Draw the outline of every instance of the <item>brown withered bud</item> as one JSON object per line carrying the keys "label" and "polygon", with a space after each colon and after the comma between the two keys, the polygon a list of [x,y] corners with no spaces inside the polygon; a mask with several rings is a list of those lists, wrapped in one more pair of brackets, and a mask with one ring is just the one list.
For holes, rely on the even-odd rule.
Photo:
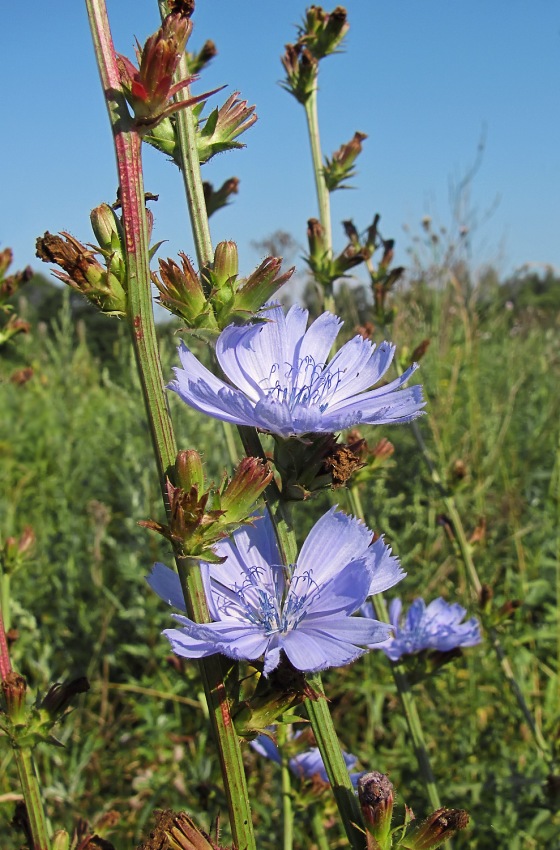
{"label": "brown withered bud", "polygon": [[344,486],[351,477],[355,471],[361,468],[365,465],[361,458],[362,450],[366,443],[365,439],[348,444],[336,444],[331,452],[324,460],[324,469],[332,475],[332,487],[335,489]]}
{"label": "brown withered bud", "polygon": [[406,846],[412,850],[433,850],[449,839],[458,831],[467,827],[469,820],[469,814],[464,810],[440,808],[434,812],[418,827],[406,836]]}
{"label": "brown withered bud", "polygon": [[462,459],[456,459],[452,465],[452,475],[454,479],[459,480],[463,480],[467,475],[468,470],[466,465]]}
{"label": "brown withered bud", "polygon": [[380,266],[385,268],[389,267],[393,259],[394,255],[394,242],[393,238],[388,240],[385,240],[383,244],[384,252],[380,262]]}
{"label": "brown withered bud", "polygon": [[23,676],[14,671],[9,671],[4,677],[1,687],[5,702],[7,715],[15,725],[25,722],[26,712],[26,698],[27,686],[26,681]]}
{"label": "brown withered bud", "polygon": [[342,222],[344,230],[346,236],[349,240],[354,246],[359,247],[360,243],[359,234],[352,220],[346,220]]}
{"label": "brown withered bud", "polygon": [[82,244],[68,233],[62,232],[59,237],[46,232],[43,237],[38,238],[36,244],[36,255],[39,259],[60,266],[64,271],[53,271],[56,277],[84,295],[104,312],[122,313],[126,312],[126,296],[118,279],[104,268],[95,257],[94,251]]}
{"label": "brown withered bud", "polygon": [[186,18],[190,18],[194,12],[195,8],[195,0],[169,0],[168,4],[169,14],[176,14]]}
{"label": "brown withered bud", "polygon": [[469,539],[469,543],[473,544],[483,542],[486,537],[486,521],[485,517],[481,517],[478,522]]}
{"label": "brown withered bud", "polygon": [[286,73],[287,81],[281,85],[288,91],[301,103],[305,104],[314,90],[316,83],[318,63],[307,47],[298,42],[296,45],[290,44],[285,45],[285,52],[281,59]]}
{"label": "brown withered bud", "polygon": [[13,260],[13,251],[9,248],[4,248],[0,253],[0,277],[2,277],[5,273],[11,264]]}
{"label": "brown withered bud", "polygon": [[366,321],[365,325],[358,325],[355,329],[355,333],[359,334],[363,339],[371,339],[375,330],[375,325],[370,321]]}
{"label": "brown withered bud", "polygon": [[373,254],[373,252],[376,248],[378,231],[378,226],[380,219],[380,214],[376,214],[372,223],[367,231],[366,244]]}
{"label": "brown withered bud", "polygon": [[481,588],[479,595],[479,605],[482,610],[489,608],[490,604],[493,600],[494,594],[492,587],[488,584],[484,583]]}
{"label": "brown withered bud", "polygon": [[239,179],[235,176],[225,181],[219,189],[215,190],[212,184],[206,180],[203,184],[203,190],[207,213],[209,217],[219,209],[229,204],[229,199],[233,194],[237,194],[239,190]]}
{"label": "brown withered bud", "polygon": [[148,839],[139,846],[136,850],[224,850],[217,842],[212,840],[207,833],[199,829],[191,818],[185,813],[176,813],[170,810],[156,812],[156,826],[150,833]]}
{"label": "brown withered bud", "polygon": [[331,192],[339,188],[346,188],[344,181],[354,176],[355,172],[354,165],[356,159],[361,152],[362,148],[362,142],[367,138],[366,134],[359,132],[355,132],[353,138],[348,142],[342,145],[333,155],[331,159],[326,158],[323,174],[327,188]]}
{"label": "brown withered bud", "polygon": [[24,368],[14,371],[10,377],[10,382],[17,386],[22,386],[28,382],[34,376],[34,371],[32,367],[24,367]]}
{"label": "brown withered bud", "polygon": [[373,457],[379,460],[386,460],[394,454],[395,449],[393,444],[386,438],[382,438],[373,448],[371,451]]}
{"label": "brown withered bud", "polygon": [[430,344],[430,339],[424,339],[413,351],[411,357],[412,362],[418,362],[425,354]]}
{"label": "brown withered bud", "polygon": [[55,683],[48,691],[41,703],[41,708],[45,710],[53,720],[59,719],[66,710],[74,696],[87,692],[90,688],[89,680],[85,677],[80,677],[61,683]]}

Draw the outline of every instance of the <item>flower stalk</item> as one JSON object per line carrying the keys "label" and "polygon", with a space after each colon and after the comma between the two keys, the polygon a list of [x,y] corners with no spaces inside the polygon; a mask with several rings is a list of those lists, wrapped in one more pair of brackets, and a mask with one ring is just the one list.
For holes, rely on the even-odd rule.
{"label": "flower stalk", "polygon": [[[171,473],[177,452],[174,434],[163,390],[163,379],[158,353],[153,315],[150,280],[148,230],[146,218],[140,152],[141,140],[133,125],[122,88],[104,0],[86,0],[93,40],[114,139],[122,204],[128,280],[128,319],[149,422],[163,496],[165,496],[165,477]],[[240,744],[232,722],[218,657],[201,660],[200,668],[216,741],[218,747],[234,840],[237,846],[254,850],[255,844]],[[209,617],[198,563],[178,556],[177,563],[188,612],[199,622],[208,621]],[[190,115],[190,109],[182,109],[178,117]]]}

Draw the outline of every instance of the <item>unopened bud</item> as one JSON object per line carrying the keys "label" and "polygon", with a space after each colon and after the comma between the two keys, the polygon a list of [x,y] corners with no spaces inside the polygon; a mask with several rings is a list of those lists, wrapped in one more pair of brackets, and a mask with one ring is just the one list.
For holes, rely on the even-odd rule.
{"label": "unopened bud", "polygon": [[290,279],[295,269],[293,267],[283,274],[279,275],[282,262],[280,258],[268,257],[261,264],[240,287],[236,293],[235,302],[236,310],[240,310],[255,313],[277,292],[280,287]]}
{"label": "unopened bud", "polygon": [[180,253],[181,267],[172,259],[164,260],[159,259],[159,276],[153,272],[151,277],[159,292],[160,303],[168,310],[181,318],[186,322],[188,327],[195,327],[212,326],[212,315],[200,280],[189,259],[184,253]]}
{"label": "unopened bud", "polygon": [[100,248],[104,250],[111,251],[115,251],[115,236],[119,247],[122,231],[122,227],[114,210],[108,204],[104,203],[91,210],[90,219],[93,231]]}
{"label": "unopened bud", "polygon": [[175,463],[175,484],[188,493],[194,487],[200,496],[204,492],[205,478],[201,456],[194,450],[183,450],[178,452]]}
{"label": "unopened bud", "polygon": [[199,73],[217,54],[217,49],[215,43],[208,39],[197,54],[191,53],[187,53],[187,63],[190,74],[195,75]]}
{"label": "unopened bud", "polygon": [[49,715],[50,719],[54,721],[59,719],[66,710],[74,696],[88,691],[90,687],[87,677],[80,677],[61,683],[55,683],[49,690],[42,701],[40,707]]}
{"label": "unopened bud", "polygon": [[232,478],[228,483],[220,497],[220,508],[224,511],[223,520],[226,524],[242,521],[248,517],[255,503],[272,479],[272,473],[260,459],[252,457],[245,457],[238,465]]}
{"label": "unopened bud", "polygon": [[57,830],[53,835],[51,839],[51,850],[69,850],[70,846],[70,837],[68,833],[64,830]]}
{"label": "unopened bud", "polygon": [[213,282],[220,288],[225,285],[232,282],[238,275],[238,254],[236,242],[230,241],[224,241],[217,244],[215,251],[213,267]]}
{"label": "unopened bud", "polygon": [[358,779],[358,796],[367,831],[372,834],[381,847],[385,847],[390,832],[394,800],[394,788],[387,776],[377,771],[373,771],[366,774]]}
{"label": "unopened bud", "polygon": [[14,671],[9,671],[3,680],[1,686],[6,706],[6,714],[14,725],[20,725],[25,723],[27,714],[26,703],[26,697],[27,687],[25,678]]}
{"label": "unopened bud", "polygon": [[208,218],[219,209],[229,204],[229,199],[231,195],[238,193],[239,187],[239,178],[233,177],[225,181],[219,189],[215,190],[210,182],[206,181],[203,184],[204,197]]}
{"label": "unopened bud", "polygon": [[343,182],[355,175],[354,163],[362,148],[362,142],[367,138],[366,134],[357,131],[349,142],[342,145],[333,155],[332,159],[326,158],[325,166],[323,170],[324,179],[328,190],[331,192],[339,188],[348,188]]}

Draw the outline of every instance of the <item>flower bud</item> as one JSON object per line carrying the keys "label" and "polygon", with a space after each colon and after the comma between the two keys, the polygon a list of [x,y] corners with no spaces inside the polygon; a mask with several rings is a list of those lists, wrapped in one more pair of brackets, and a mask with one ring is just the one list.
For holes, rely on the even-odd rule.
{"label": "flower bud", "polygon": [[68,833],[64,830],[57,830],[53,835],[51,839],[51,850],[70,850],[70,837]]}
{"label": "flower bud", "polygon": [[336,51],[344,38],[349,28],[346,10],[340,6],[336,7],[331,13],[326,13],[320,6],[312,6],[307,9],[304,26],[299,28],[299,42],[303,42],[315,58],[319,60]]}
{"label": "flower bud", "polygon": [[14,671],[9,671],[2,682],[1,687],[6,706],[6,714],[15,726],[21,725],[25,724],[27,718],[26,697],[27,687],[25,678]]}
{"label": "flower bud", "polygon": [[373,771],[365,774],[358,779],[358,796],[367,831],[374,836],[381,850],[385,850],[390,834],[394,800],[394,788],[387,776],[377,771]]}
{"label": "flower bud", "polygon": [[455,835],[458,830],[463,829],[468,825],[469,817],[467,812],[463,810],[440,808],[431,814],[421,825],[405,836],[400,845],[408,850],[433,850]]}
{"label": "flower bud", "polygon": [[55,683],[49,690],[41,702],[40,708],[47,713],[48,717],[53,721],[59,720],[66,710],[74,696],[88,691],[90,687],[87,677],[80,677],[61,683]]}
{"label": "flower bud", "polygon": [[188,493],[194,488],[200,495],[204,492],[205,480],[201,456],[194,450],[183,450],[178,452],[175,463],[175,481],[176,485]]}
{"label": "flower bud", "polygon": [[268,257],[261,264],[239,288],[235,296],[235,310],[256,313],[290,278],[295,270],[294,266],[282,275],[278,275],[281,269],[282,259],[274,257]]}
{"label": "flower bud", "polygon": [[234,194],[238,194],[239,178],[233,177],[225,181],[219,189],[215,190],[210,182],[206,181],[203,182],[203,189],[207,215],[210,216],[219,209],[229,204],[229,197]]}
{"label": "flower bud", "polygon": [[362,148],[362,141],[366,139],[367,135],[360,132],[356,132],[352,140],[347,143],[342,145],[333,155],[331,161],[327,158],[323,169],[323,173],[327,189],[331,192],[340,188],[349,188],[343,182],[355,175],[354,163]]}
{"label": "flower bud", "polygon": [[217,55],[217,49],[215,43],[211,40],[207,40],[197,54],[187,52],[187,63],[190,74],[195,75],[199,74],[202,69]]}
{"label": "flower bud", "polygon": [[224,286],[233,282],[238,274],[238,254],[236,242],[231,241],[224,241],[217,244],[214,257],[212,281],[219,290]]}
{"label": "flower bud", "polygon": [[318,70],[318,63],[306,46],[298,42],[297,44],[286,44],[285,52],[281,59],[283,65],[286,72],[286,81],[280,84],[302,104],[305,104],[315,89]]}
{"label": "flower bud", "polygon": [[224,514],[222,518],[225,523],[237,523],[246,519],[249,515],[255,503],[272,479],[272,472],[260,459],[252,457],[245,457],[238,465],[233,476],[224,489],[220,496],[220,507]]}
{"label": "flower bud", "polygon": [[159,292],[159,302],[167,309],[184,320],[189,328],[204,327],[216,327],[215,321],[199,278],[185,253],[180,253],[181,263],[181,269],[171,258],[166,261],[159,259],[159,276],[155,273],[151,273],[152,280]]}
{"label": "flower bud", "polygon": [[201,127],[197,127],[197,144],[199,159],[201,164],[205,163],[214,155],[228,150],[239,149],[245,146],[234,140],[253,125],[257,120],[257,116],[254,111],[256,106],[248,106],[247,101],[237,100],[239,92],[234,92],[220,109],[216,108],[209,116]]}

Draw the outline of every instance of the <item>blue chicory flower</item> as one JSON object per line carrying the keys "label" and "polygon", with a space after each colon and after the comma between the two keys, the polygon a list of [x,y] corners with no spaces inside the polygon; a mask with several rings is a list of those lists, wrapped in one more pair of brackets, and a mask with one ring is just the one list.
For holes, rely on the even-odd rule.
{"label": "blue chicory flower", "polygon": [[[318,747],[314,746],[289,759],[288,765],[291,772],[300,779],[311,779],[316,776],[325,783],[329,782],[323,760]],[[249,745],[259,754],[281,765],[281,754],[276,744],[268,735],[260,734]],[[343,751],[341,751],[348,771],[352,770],[358,760],[356,756]],[[359,777],[363,775],[363,771],[348,773],[355,788]],[[296,733],[293,737],[296,739],[300,733]]]}
{"label": "blue chicory flower", "polygon": [[[381,538],[371,545],[372,533],[361,521],[333,509],[319,520],[311,530],[294,565],[283,568],[271,521],[267,515],[236,531],[232,537],[221,540],[215,546],[215,553],[226,560],[221,564],[201,564],[209,610],[214,622],[199,625],[183,615],[173,615],[182,627],[164,630],[174,652],[184,657],[197,658],[220,653],[235,659],[255,660],[264,655],[264,673],[268,674],[276,668],[283,650],[293,666],[301,671],[312,672],[350,663],[365,652],[364,647],[386,640],[391,630],[391,626],[368,618],[352,616],[369,596],[393,586],[405,576],[399,563]],[[185,610],[178,575],[158,562],[147,580],[154,591],[171,606]]]}
{"label": "blue chicory flower", "polygon": [[306,329],[309,312],[297,306],[291,307],[286,317],[280,305],[267,305],[260,314],[265,321],[242,326],[230,325],[220,335],[216,344],[216,357],[231,385],[214,375],[182,344],[179,350],[182,368],[175,368],[176,378],[168,386],[193,408],[215,418],[239,425],[252,426],[284,438],[312,433],[332,433],[360,424],[382,424],[407,422],[420,415],[423,404],[421,385],[400,389],[418,366],[413,364],[400,378],[371,390],[387,371],[394,356],[395,347],[386,341],[377,346],[358,335],[343,345],[330,362],[326,362],[342,323],[338,317],[328,312],[323,313]]}
{"label": "blue chicory flower", "polygon": [[[405,655],[420,653],[423,650],[449,651],[459,647],[473,646],[481,642],[480,626],[475,616],[461,623],[467,611],[457,603],[449,603],[440,597],[427,604],[420,598],[415,599],[410,606],[403,621],[401,616],[402,610],[402,601],[396,597],[389,606],[389,618],[394,630],[394,636],[390,637],[383,645],[379,646],[392,661],[398,661]],[[362,608],[362,613],[374,617],[373,606],[369,602],[369,611]]]}

